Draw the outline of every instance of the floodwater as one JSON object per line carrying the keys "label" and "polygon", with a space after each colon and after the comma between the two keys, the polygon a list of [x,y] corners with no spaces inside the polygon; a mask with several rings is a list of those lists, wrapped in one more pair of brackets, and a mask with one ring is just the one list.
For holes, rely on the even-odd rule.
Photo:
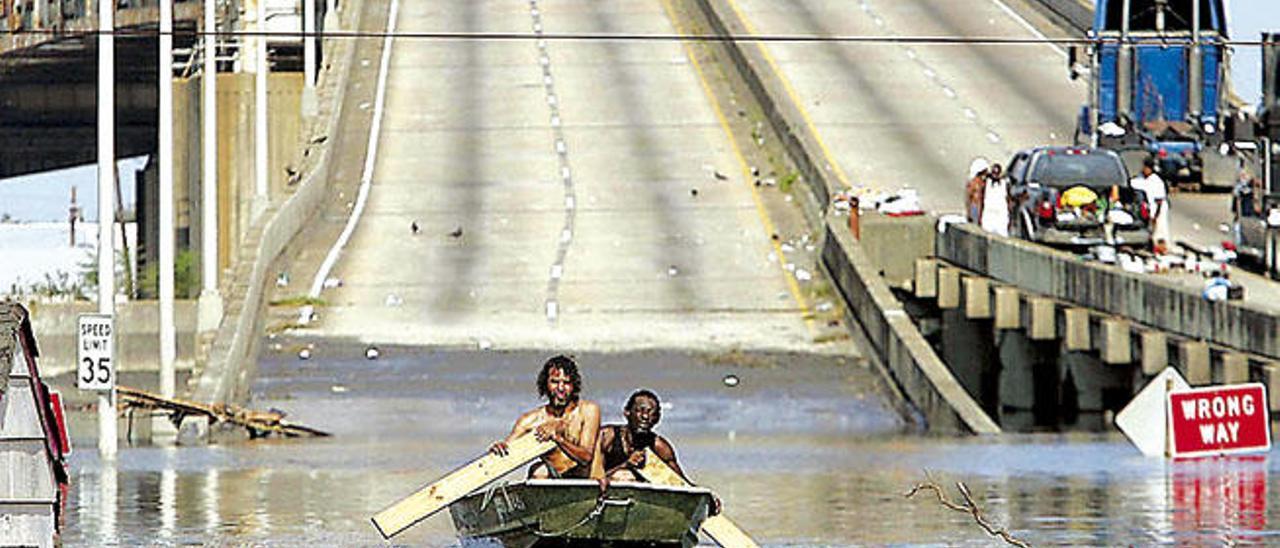
{"label": "floodwater", "polygon": [[[992,523],[1031,543],[1056,545],[1261,544],[1280,542],[1280,490],[1270,476],[1280,477],[1280,460],[1263,457],[1170,463],[1142,457],[1117,434],[1024,434],[987,438],[922,436],[890,406],[877,377],[857,361],[833,356],[755,355],[712,356],[667,352],[580,356],[588,397],[603,404],[606,422],[621,420],[620,408],[631,389],[644,385],[663,396],[664,414],[659,430],[675,443],[680,460],[693,479],[718,491],[728,514],[766,545],[786,546],[918,544],[995,545],[967,515],[946,510],[927,495],[908,500],[902,494],[929,474],[958,498],[952,482],[965,481]],[[67,545],[192,545],[348,546],[385,544],[368,521],[373,513],[477,454],[506,431],[518,413],[537,404],[534,378],[545,353],[437,351],[383,347],[380,360],[364,360],[361,347],[317,344],[313,360],[299,361],[289,345],[264,357],[254,389],[254,407],[287,409],[292,420],[334,432],[333,438],[259,441],[184,448],[122,447],[117,465],[103,467],[93,451],[92,431],[78,431],[64,535]],[[427,519],[394,540],[397,545],[456,546],[450,519],[444,514]],[[736,375],[739,385],[726,386],[725,375]]]}

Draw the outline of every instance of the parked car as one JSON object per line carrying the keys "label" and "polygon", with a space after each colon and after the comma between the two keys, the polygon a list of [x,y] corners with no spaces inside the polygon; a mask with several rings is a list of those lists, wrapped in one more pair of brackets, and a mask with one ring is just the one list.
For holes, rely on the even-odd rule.
{"label": "parked car", "polygon": [[1261,267],[1275,278],[1280,272],[1276,272],[1277,250],[1280,246],[1280,194],[1264,194],[1260,184],[1238,185],[1233,192],[1232,206],[1234,222],[1232,234],[1237,253],[1241,258]]}
{"label": "parked car", "polygon": [[1128,173],[1122,160],[1115,152],[1106,149],[1056,146],[1027,149],[1015,154],[1008,165],[1007,175],[1009,179],[1011,235],[1033,241],[1061,247],[1085,247],[1104,244],[1123,246],[1149,246],[1151,242],[1150,228],[1152,212],[1142,191],[1131,187]]}

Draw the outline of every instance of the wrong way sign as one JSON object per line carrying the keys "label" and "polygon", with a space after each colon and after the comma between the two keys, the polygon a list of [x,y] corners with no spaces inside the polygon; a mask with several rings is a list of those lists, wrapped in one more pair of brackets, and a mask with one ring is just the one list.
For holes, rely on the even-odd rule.
{"label": "wrong way sign", "polygon": [[1268,451],[1271,443],[1268,401],[1264,386],[1259,383],[1177,390],[1169,393],[1167,412],[1170,432],[1172,436],[1171,454],[1174,458]]}

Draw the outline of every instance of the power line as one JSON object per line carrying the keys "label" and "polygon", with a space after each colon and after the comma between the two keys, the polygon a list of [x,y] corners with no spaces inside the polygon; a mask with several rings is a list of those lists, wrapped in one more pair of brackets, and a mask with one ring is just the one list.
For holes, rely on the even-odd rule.
{"label": "power line", "polygon": [[[531,41],[538,40],[568,42],[664,42],[809,43],[956,45],[1030,45],[1053,44],[1064,46],[1120,43],[1119,38],[1045,38],[926,36],[829,35],[777,34],[735,35],[614,33],[610,34],[578,33],[487,32],[351,31],[282,32],[247,30],[209,32],[193,30],[189,32],[174,31],[171,35],[187,37],[198,36],[236,37],[240,38],[261,37],[280,39],[302,39],[316,37],[324,39],[383,39],[447,41]],[[96,30],[77,32],[31,29],[16,31],[4,31],[0,36],[19,36],[42,35],[59,38],[74,36],[96,36],[104,33]],[[149,29],[118,29],[108,34],[124,38],[139,38],[158,37],[160,32]],[[1214,40],[1213,45],[1253,47],[1277,43],[1258,40]],[[1191,39],[1167,38],[1145,38],[1139,43],[1157,43],[1169,45],[1191,45]]]}

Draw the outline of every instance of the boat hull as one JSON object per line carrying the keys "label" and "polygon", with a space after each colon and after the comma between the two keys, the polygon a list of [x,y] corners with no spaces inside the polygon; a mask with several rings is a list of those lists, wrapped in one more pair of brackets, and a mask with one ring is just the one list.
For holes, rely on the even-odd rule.
{"label": "boat hull", "polygon": [[606,495],[601,498],[598,485],[594,480],[529,480],[518,483],[494,486],[470,494],[448,507],[463,546],[501,546],[510,548],[582,546],[645,546],[682,547],[697,545],[697,532],[706,516],[712,499],[710,491],[695,487],[676,487],[624,482],[611,483]]}

